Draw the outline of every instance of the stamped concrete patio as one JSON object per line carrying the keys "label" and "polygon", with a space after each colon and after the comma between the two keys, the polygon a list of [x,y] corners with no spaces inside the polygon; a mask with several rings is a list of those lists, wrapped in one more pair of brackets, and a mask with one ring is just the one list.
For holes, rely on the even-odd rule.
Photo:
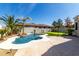
{"label": "stamped concrete patio", "polygon": [[[61,42],[63,43],[54,45],[49,49],[47,49],[49,50],[45,52],[42,56],[79,56],[79,37],[70,36],[67,36],[63,37],[48,37],[52,40],[53,40],[57,41],[56,44],[58,41]],[[66,41],[64,42],[62,42],[62,41]],[[67,42],[67,40],[68,40],[68,41]],[[52,41],[52,43],[53,43],[53,42]]]}

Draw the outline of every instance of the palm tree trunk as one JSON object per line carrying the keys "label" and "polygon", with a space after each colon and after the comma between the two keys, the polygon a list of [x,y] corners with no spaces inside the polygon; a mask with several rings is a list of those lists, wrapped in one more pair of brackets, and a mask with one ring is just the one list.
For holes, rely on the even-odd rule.
{"label": "palm tree trunk", "polygon": [[1,39],[3,39],[3,34],[1,34]]}
{"label": "palm tree trunk", "polygon": [[23,24],[23,35],[24,33],[24,22]]}

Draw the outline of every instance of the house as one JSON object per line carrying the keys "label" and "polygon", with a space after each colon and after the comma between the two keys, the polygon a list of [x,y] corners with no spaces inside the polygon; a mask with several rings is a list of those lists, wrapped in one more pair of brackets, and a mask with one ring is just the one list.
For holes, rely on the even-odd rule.
{"label": "house", "polygon": [[[51,31],[52,26],[47,25],[43,24],[24,24],[24,31],[26,33],[33,33],[34,31],[39,34],[41,33],[45,33]],[[23,26],[22,24],[18,24],[18,26]]]}
{"label": "house", "polygon": [[73,19],[75,19],[74,22],[74,26],[75,32],[74,32],[76,36],[79,36],[79,15],[78,15]]}

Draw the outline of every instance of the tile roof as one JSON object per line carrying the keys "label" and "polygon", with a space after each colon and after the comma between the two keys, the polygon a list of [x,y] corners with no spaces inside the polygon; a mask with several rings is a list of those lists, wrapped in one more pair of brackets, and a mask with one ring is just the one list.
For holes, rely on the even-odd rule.
{"label": "tile roof", "polygon": [[[47,28],[51,28],[53,27],[45,24],[30,24],[28,23],[23,25],[26,27],[38,27],[43,28],[41,27]],[[22,26],[22,24],[17,24],[18,26]]]}

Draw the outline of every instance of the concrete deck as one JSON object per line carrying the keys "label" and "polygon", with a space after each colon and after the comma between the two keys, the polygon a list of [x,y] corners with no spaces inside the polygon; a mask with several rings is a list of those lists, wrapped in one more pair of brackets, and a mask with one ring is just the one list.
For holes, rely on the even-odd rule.
{"label": "concrete deck", "polygon": [[20,49],[16,52],[15,56],[65,56],[69,55],[67,56],[74,55],[79,55],[79,39],[76,37],[72,37],[68,36],[64,37],[59,37],[52,36],[48,37],[50,39],[47,41],[42,41],[33,43],[32,45],[26,48]]}

